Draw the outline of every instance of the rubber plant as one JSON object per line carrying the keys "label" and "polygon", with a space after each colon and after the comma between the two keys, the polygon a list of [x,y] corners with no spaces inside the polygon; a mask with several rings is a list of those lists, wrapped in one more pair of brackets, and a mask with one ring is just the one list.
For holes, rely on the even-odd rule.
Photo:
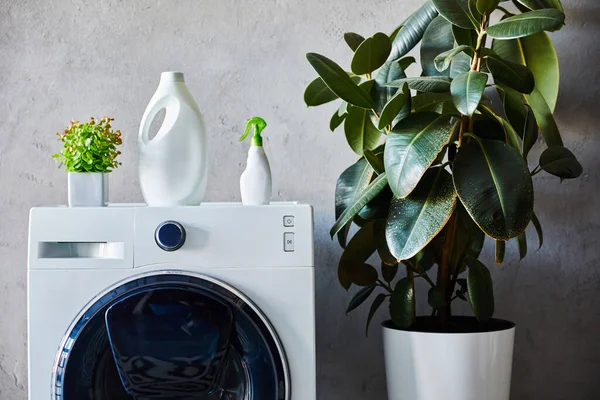
{"label": "rubber plant", "polygon": [[[343,38],[354,53],[349,72],[321,54],[309,53],[307,59],[319,76],[305,90],[305,103],[313,107],[341,98],[341,104],[329,121],[331,131],[342,125],[349,146],[360,158],[340,175],[336,186],[335,203],[336,221],[331,231],[344,249],[338,268],[339,283],[347,290],[353,285],[360,287],[349,302],[348,313],[372,298],[366,328],[380,306],[389,299],[391,321],[399,329],[417,329],[415,281],[422,278],[429,287],[426,298],[433,311],[435,329],[452,330],[452,303],[457,300],[467,301],[480,325],[490,320],[494,312],[493,287],[489,269],[479,259],[485,237],[495,240],[497,264],[503,262],[507,241],[516,240],[521,258],[526,257],[528,246],[525,230],[531,224],[536,230],[542,246],[542,229],[534,211],[534,188],[531,177],[543,172],[565,179],[577,178],[583,171],[572,152],[565,148],[553,115],[559,90],[559,66],[556,52],[546,31],[556,31],[564,25],[565,15],[560,0],[516,0],[511,3],[494,0],[434,0],[426,2],[390,35],[379,32],[367,38],[355,33],[346,33]],[[417,60],[405,55],[419,43],[421,76],[407,76],[404,71]],[[529,153],[539,137],[545,148],[537,162],[530,160]],[[367,263],[375,252],[381,260],[380,270]],[[352,224],[359,226],[357,232],[348,240]]]}
{"label": "rubber plant", "polygon": [[60,153],[53,155],[53,157],[64,165],[67,172],[81,172],[104,173],[110,172],[121,165],[115,158],[122,153],[116,147],[122,144],[122,135],[120,130],[113,130],[110,123],[115,119],[104,116],[98,123],[92,116],[89,122],[81,123],[78,121],[71,121],[70,125],[65,129],[63,133],[57,132],[58,139],[63,143],[63,148]]}

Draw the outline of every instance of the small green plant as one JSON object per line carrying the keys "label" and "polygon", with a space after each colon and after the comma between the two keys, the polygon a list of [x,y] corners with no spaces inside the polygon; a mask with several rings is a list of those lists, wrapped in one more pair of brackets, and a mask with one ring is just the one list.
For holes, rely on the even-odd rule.
{"label": "small green plant", "polygon": [[63,144],[63,148],[60,153],[53,155],[53,158],[58,160],[64,165],[67,172],[77,172],[108,173],[122,164],[115,159],[121,152],[117,150],[117,146],[122,144],[121,134],[120,130],[113,130],[110,123],[115,118],[104,117],[97,123],[93,116],[88,123],[82,123],[72,120],[70,125],[65,129],[63,133],[57,132],[59,139]]}
{"label": "small green plant", "polygon": [[[534,189],[532,177],[543,171],[564,180],[580,177],[583,168],[571,152],[564,147],[553,113],[557,101],[560,75],[557,54],[546,31],[556,31],[564,25],[565,17],[560,0],[513,0],[509,11],[500,0],[428,0],[389,36],[380,32],[367,39],[356,33],[345,33],[344,39],[354,53],[349,72],[328,58],[316,53],[307,54],[308,60],[319,76],[305,89],[305,103],[315,107],[338,99],[342,102],[329,121],[331,131],[342,126],[348,143],[359,159],[342,173],[337,182],[335,203],[336,221],[331,231],[344,249],[338,267],[339,282],[347,291],[353,285],[360,287],[349,303],[348,313],[373,297],[366,328],[380,306],[388,299],[391,321],[399,329],[417,329],[419,322],[432,322],[436,330],[451,331],[456,323],[452,318],[451,304],[458,299],[469,303],[480,325],[493,318],[494,298],[490,270],[479,260],[485,236],[495,241],[497,264],[503,263],[506,241],[515,241],[522,259],[527,253],[526,227],[533,225],[542,245],[542,229],[534,211]],[[429,287],[425,297],[434,318],[416,318],[416,291],[414,281],[423,279]],[[405,71],[416,60],[406,54],[420,42],[421,72],[416,76],[408,76]],[[544,151],[530,170],[528,153],[538,141],[542,137]],[[382,261],[380,270],[366,263],[376,252]],[[352,224],[359,226],[358,232],[348,239]],[[435,264],[438,269],[435,277],[430,270]]]}

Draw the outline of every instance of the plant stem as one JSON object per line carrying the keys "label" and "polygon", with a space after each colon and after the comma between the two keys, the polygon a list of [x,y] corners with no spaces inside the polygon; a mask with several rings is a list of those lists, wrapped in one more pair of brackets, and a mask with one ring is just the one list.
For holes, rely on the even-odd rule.
{"label": "plant stem", "polygon": [[428,276],[427,272],[418,267],[418,266],[411,263],[410,260],[406,260],[405,262],[408,268],[409,266],[413,271],[418,273],[418,276],[422,277],[433,287],[435,287],[435,284],[432,279]]}
{"label": "plant stem", "polygon": [[449,323],[451,315],[450,298],[452,293],[449,291],[451,282],[451,273],[449,263],[449,253],[453,246],[455,233],[456,221],[456,213],[453,213],[450,218],[444,229],[442,245],[442,252],[440,261],[438,264],[437,286],[444,294],[445,301],[443,306],[439,310],[438,316],[440,324],[443,326]]}

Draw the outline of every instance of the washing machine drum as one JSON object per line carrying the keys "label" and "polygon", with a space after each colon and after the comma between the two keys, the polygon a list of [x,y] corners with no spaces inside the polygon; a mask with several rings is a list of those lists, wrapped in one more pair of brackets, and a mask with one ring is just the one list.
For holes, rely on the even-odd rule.
{"label": "washing machine drum", "polygon": [[124,284],[104,295],[87,309],[68,334],[64,342],[54,376],[54,400],[145,400],[158,399],[181,400],[203,399],[244,400],[277,400],[289,398],[289,378],[284,353],[276,334],[264,315],[242,295],[231,288],[211,279],[175,273],[168,273],[143,277]]}

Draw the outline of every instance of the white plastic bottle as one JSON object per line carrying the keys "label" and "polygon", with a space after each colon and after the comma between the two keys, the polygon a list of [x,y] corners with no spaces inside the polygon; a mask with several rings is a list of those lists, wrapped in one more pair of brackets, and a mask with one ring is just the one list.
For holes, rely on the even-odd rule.
{"label": "white plastic bottle", "polygon": [[272,188],[271,173],[269,163],[262,144],[261,132],[267,125],[265,121],[259,117],[254,117],[246,121],[246,129],[239,141],[243,141],[248,135],[251,129],[254,128],[254,133],[252,137],[247,159],[247,166],[240,178],[240,187],[242,202],[243,205],[267,205],[270,201]]}
{"label": "white plastic bottle", "polygon": [[[186,206],[199,205],[202,201],[205,193],[207,180],[207,139],[203,119],[197,104],[185,84],[183,72],[163,72],[157,89],[146,109],[141,121],[138,140],[139,156],[139,174],[141,190],[145,201],[149,206]],[[166,111],[164,120],[155,137],[149,139],[149,129],[153,120],[162,109]]]}

